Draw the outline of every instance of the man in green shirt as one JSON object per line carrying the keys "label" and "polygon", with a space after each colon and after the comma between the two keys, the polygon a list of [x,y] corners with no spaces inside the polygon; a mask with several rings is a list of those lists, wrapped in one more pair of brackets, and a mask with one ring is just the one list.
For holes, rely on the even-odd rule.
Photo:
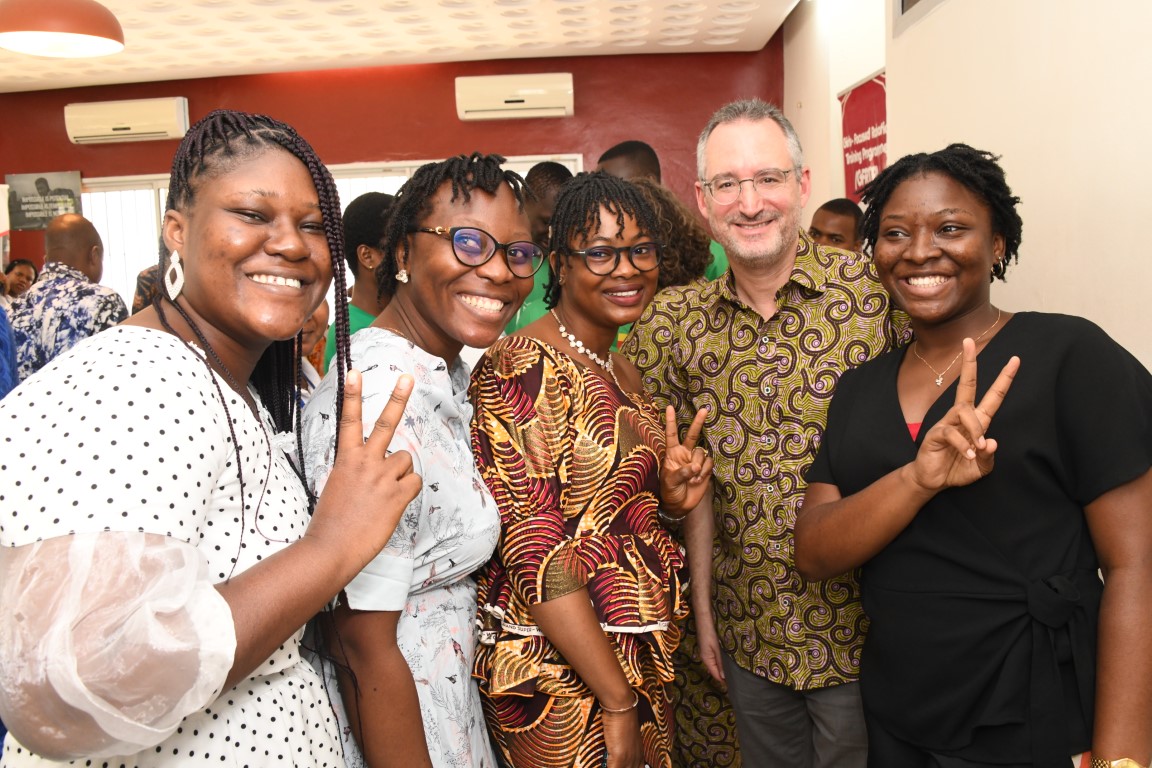
{"label": "man in green shirt", "polygon": [[[535,196],[528,199],[525,205],[529,218],[533,240],[547,252],[549,243],[549,227],[557,196],[562,185],[574,176],[565,165],[551,161],[545,161],[532,166],[525,177],[525,183]],[[541,268],[533,277],[534,287],[504,331],[510,334],[544,315],[547,310],[544,300],[544,289],[548,274],[547,268]]]}

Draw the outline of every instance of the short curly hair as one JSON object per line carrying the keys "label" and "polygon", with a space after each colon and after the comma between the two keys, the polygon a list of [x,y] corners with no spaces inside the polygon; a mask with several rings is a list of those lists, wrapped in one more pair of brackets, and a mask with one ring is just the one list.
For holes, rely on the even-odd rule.
{"label": "short curly hair", "polygon": [[703,277],[712,257],[710,252],[711,238],[701,223],[670,189],[648,178],[638,178],[631,181],[653,208],[657,224],[657,231],[651,234],[662,244],[662,257],[659,270],[658,289],[687,284],[696,279]]}
{"label": "short curly hair", "polygon": [[1018,253],[1022,238],[1022,220],[1016,208],[1020,201],[1012,192],[1006,181],[1005,172],[998,163],[1000,156],[960,143],[953,143],[942,150],[905,156],[883,171],[862,190],[862,201],[868,206],[860,225],[860,231],[865,244],[865,251],[871,254],[879,236],[880,218],[886,204],[898,186],[910,177],[942,172],[964,186],[990,208],[993,232],[1003,237],[1005,242],[1004,256],[993,267],[992,276],[1003,281],[1009,262],[1018,261]]}

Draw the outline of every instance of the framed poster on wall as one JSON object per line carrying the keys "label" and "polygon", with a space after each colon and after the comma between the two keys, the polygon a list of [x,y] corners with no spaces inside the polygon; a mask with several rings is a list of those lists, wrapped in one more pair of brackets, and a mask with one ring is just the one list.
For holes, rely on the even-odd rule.
{"label": "framed poster on wall", "polygon": [[8,210],[12,230],[43,230],[52,218],[65,213],[81,213],[81,176],[80,171],[21,174],[6,174],[5,181],[9,188],[8,199]]}

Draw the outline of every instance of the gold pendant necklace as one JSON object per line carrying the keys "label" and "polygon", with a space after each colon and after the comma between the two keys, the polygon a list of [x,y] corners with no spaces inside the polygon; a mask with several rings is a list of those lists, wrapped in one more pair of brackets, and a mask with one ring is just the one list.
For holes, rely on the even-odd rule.
{"label": "gold pendant necklace", "polygon": [[[914,354],[924,365],[930,369],[935,376],[934,382],[937,387],[941,387],[945,376],[960,358],[963,353],[963,349],[957,354],[943,371],[937,371],[926,359],[922,357],[918,351],[918,340],[913,346],[912,350]],[[1000,322],[1002,311],[998,307],[996,319],[992,325],[973,340],[977,343],[992,330]]]}

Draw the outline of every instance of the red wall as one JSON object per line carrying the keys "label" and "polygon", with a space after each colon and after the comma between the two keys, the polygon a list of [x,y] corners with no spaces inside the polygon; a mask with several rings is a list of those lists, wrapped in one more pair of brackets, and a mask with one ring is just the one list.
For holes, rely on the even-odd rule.
{"label": "red wall", "polygon": [[[65,103],[186,95],[192,122],[221,106],[266,113],[292,124],[328,163],[436,158],[476,150],[514,156],[583,151],[585,168],[591,168],[602,151],[625,139],[641,139],[652,145],[661,159],[664,182],[690,203],[695,172],[695,140],[714,109],[735,98],[757,96],[779,104],[783,97],[783,41],[779,31],[761,51],[750,53],[674,54],[508,60],[242,76],[0,94],[0,174],[79,170],[84,178],[167,172],[177,143],[168,141],[78,146],[67,141],[62,112]],[[460,122],[455,113],[454,78],[458,76],[555,71],[573,72],[576,114],[571,118]],[[42,258],[43,244],[40,232],[13,232],[11,258]]]}

